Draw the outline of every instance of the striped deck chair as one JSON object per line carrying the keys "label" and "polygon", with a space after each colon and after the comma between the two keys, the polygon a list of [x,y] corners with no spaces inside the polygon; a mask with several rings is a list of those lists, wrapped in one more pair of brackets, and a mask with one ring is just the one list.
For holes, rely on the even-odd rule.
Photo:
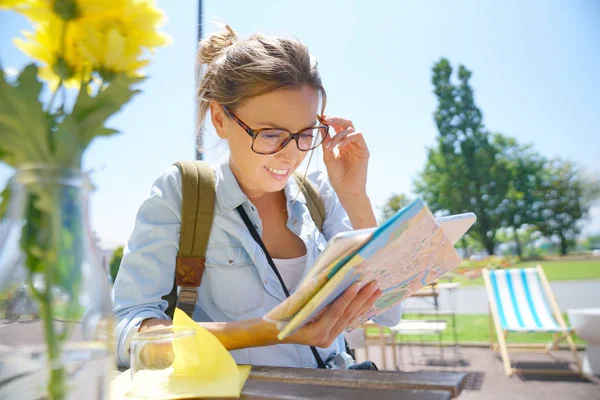
{"label": "striped deck chair", "polygon": [[[482,269],[490,308],[490,337],[492,349],[501,354],[506,375],[510,376],[514,373],[575,373],[582,374],[581,363],[572,336],[572,329],[566,325],[557,303],[542,267],[539,265],[534,268],[495,270]],[[558,348],[558,344],[565,339],[573,353],[576,366],[576,371],[550,369],[534,369],[520,370],[512,367],[508,351],[541,351],[548,354]],[[506,338],[509,332],[553,332],[554,340],[547,344],[506,344]],[[496,331],[497,343],[493,339],[492,330]]]}

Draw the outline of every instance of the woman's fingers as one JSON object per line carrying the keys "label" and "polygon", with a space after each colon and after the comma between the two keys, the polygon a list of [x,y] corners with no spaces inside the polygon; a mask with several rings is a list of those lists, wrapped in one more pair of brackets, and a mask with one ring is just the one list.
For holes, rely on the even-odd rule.
{"label": "woman's fingers", "polygon": [[351,316],[350,321],[349,319],[348,323],[343,329],[361,315],[371,308],[372,308],[375,303],[382,295],[382,291],[378,289],[371,296],[355,314]]}
{"label": "woman's fingers", "polygon": [[370,155],[368,147],[364,138],[364,135],[360,132],[353,132],[344,137],[339,144],[338,148],[343,149],[350,148],[351,144],[353,146],[352,149],[355,153],[357,155],[361,157],[367,157]]}
{"label": "woman's fingers", "polygon": [[324,116],[323,122],[328,125],[333,126],[336,131],[337,132],[345,129],[352,128],[354,129],[354,126],[351,120],[346,119],[338,117],[336,117]]}
{"label": "woman's fingers", "polygon": [[335,136],[331,137],[326,141],[325,146],[326,149],[332,149],[350,134],[355,132],[354,128],[349,128],[337,133]]}
{"label": "woman's fingers", "polygon": [[[335,135],[331,135],[331,133],[327,136],[323,144],[327,148],[332,148],[347,134],[355,131],[352,121],[343,118],[335,117],[324,116],[322,121],[327,125],[333,128],[335,132]],[[329,143],[338,136],[342,136],[336,141],[332,144]]]}
{"label": "woman's fingers", "polygon": [[303,335],[305,344],[314,345],[318,347],[328,347],[331,343],[355,317],[366,311],[381,296],[381,292],[377,287],[376,282],[371,282],[358,290],[358,283],[354,283],[335,301],[326,308],[323,311],[318,317],[309,324],[306,325]]}
{"label": "woman's fingers", "polygon": [[354,131],[345,136],[341,142],[340,145],[342,147],[351,143],[360,144],[364,143],[365,142],[363,133],[362,132]]}
{"label": "woman's fingers", "polygon": [[355,144],[359,146],[359,148],[366,148],[366,144],[362,132],[356,131],[351,120],[335,117],[323,116],[323,122],[331,127],[336,131],[335,135],[328,134],[323,141],[324,158],[325,162],[330,161],[334,156],[334,149],[337,145],[339,148],[343,148],[351,144]]}
{"label": "woman's fingers", "polygon": [[[337,318],[331,318],[327,322],[331,330],[336,336],[344,329],[350,318],[363,308],[363,305],[370,299],[372,295],[378,291],[377,286],[375,282],[371,282],[366,285],[353,297],[352,301],[345,306],[341,313],[337,308],[331,317],[335,316]],[[336,307],[335,303],[331,306]],[[343,325],[340,329],[339,325]]]}
{"label": "woman's fingers", "polygon": [[338,335],[332,335],[332,328],[340,318],[342,318],[349,305],[359,292],[358,283],[355,282],[349,287],[345,291],[341,296],[323,310],[315,319],[305,326],[303,334],[306,340],[306,344],[313,345],[319,347],[328,347],[330,343]]}
{"label": "woman's fingers", "polygon": [[347,288],[340,297],[331,304],[330,304],[322,315],[318,322],[320,324],[330,328],[336,323],[338,319],[342,318],[349,306],[353,301],[363,290],[359,291],[359,287],[357,281]]}
{"label": "woman's fingers", "polygon": [[375,302],[381,297],[382,293],[372,281],[373,286],[365,291],[364,296],[360,298],[357,296],[355,306],[353,303],[348,309],[349,313],[344,316],[344,318],[340,318],[334,326],[333,331],[336,337],[351,323],[359,316],[365,312],[374,305]]}

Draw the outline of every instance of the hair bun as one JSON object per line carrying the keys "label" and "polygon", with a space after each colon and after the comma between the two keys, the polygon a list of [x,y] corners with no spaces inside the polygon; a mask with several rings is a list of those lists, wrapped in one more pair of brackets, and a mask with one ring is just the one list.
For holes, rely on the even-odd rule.
{"label": "hair bun", "polygon": [[229,47],[238,41],[237,33],[228,25],[225,25],[225,30],[211,35],[207,38],[200,41],[200,44],[197,59],[198,64],[208,64],[220,56]]}

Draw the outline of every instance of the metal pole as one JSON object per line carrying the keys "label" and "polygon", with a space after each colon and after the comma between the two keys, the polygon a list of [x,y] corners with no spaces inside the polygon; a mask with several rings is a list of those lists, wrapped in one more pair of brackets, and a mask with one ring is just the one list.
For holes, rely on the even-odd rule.
{"label": "metal pole", "polygon": [[[196,160],[203,160],[203,134],[201,130],[197,128],[196,136],[197,134],[196,143]],[[197,27],[197,46],[202,38],[202,0],[198,0],[198,4]],[[200,127],[200,121],[196,121],[196,127]],[[196,98],[196,103],[198,100]]]}

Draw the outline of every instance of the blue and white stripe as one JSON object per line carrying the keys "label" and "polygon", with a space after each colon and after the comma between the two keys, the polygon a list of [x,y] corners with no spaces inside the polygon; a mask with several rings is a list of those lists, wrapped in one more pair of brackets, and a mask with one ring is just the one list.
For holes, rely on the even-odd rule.
{"label": "blue and white stripe", "polygon": [[494,298],[503,330],[518,332],[555,332],[568,331],[570,328],[561,328],[557,323],[551,311],[537,272],[536,268],[527,268],[523,269],[493,270],[489,272]]}

